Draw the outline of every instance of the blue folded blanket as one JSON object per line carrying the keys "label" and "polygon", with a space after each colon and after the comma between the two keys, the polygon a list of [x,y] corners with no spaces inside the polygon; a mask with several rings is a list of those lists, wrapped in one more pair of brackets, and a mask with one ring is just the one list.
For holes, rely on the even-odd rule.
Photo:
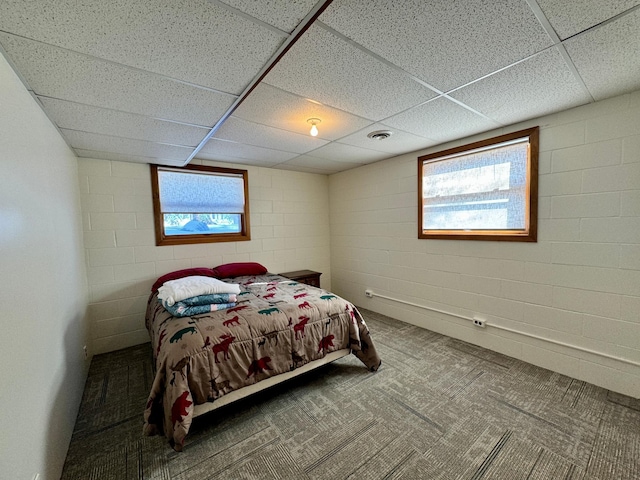
{"label": "blue folded blanket", "polygon": [[[233,303],[237,301],[237,295],[228,293],[216,293],[214,294],[208,294],[190,297],[173,303],[173,306],[179,306],[181,305],[185,307],[192,306],[206,305],[226,303]],[[163,300],[162,303],[164,307],[168,309],[170,305],[167,301]]]}
{"label": "blue folded blanket", "polygon": [[237,303],[218,303],[206,305],[196,305],[190,306],[180,305],[181,301],[173,305],[164,307],[174,316],[179,317],[192,316],[211,312],[231,308],[237,305]]}
{"label": "blue folded blanket", "polygon": [[179,317],[195,315],[224,309],[232,307],[236,305],[237,295],[229,293],[215,293],[196,296],[187,298],[170,305],[165,301],[161,302],[165,308],[174,316]]}

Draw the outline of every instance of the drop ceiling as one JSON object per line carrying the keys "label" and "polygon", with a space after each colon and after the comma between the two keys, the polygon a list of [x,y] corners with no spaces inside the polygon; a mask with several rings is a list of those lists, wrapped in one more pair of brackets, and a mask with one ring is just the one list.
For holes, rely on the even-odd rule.
{"label": "drop ceiling", "polygon": [[[639,89],[640,85],[640,0],[468,0],[457,2],[446,0],[268,0],[160,0],[44,1],[5,0],[0,3],[0,48],[10,64],[79,157],[181,166],[198,159],[326,174],[334,173],[470,135]],[[391,130],[392,136],[383,141],[366,138],[374,130]],[[310,137],[308,118],[321,118],[318,137]]]}

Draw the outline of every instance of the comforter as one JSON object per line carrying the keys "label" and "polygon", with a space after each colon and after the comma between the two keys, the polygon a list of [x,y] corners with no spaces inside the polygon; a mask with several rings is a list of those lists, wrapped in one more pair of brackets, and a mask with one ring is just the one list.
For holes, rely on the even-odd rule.
{"label": "comforter", "polygon": [[155,362],[156,372],[144,414],[144,434],[153,435],[163,431],[176,450],[181,450],[192,421],[194,405],[215,400],[232,391],[252,384],[271,376],[293,370],[332,351],[348,348],[372,371],[377,370],[381,362],[363,318],[353,305],[340,297],[321,289],[292,281],[278,275],[269,274],[253,277],[238,277],[224,281],[240,284],[240,292],[237,296],[237,305],[229,309],[181,318],[172,316],[157,299],[157,292],[150,296],[146,316],[146,326],[150,334]]}

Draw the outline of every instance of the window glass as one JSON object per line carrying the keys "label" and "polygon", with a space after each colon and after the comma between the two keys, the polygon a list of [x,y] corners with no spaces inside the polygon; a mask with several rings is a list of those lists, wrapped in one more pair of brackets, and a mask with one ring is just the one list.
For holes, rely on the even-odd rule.
{"label": "window glass", "polygon": [[194,166],[179,168],[152,166],[152,183],[154,191],[154,207],[157,245],[249,240],[247,172],[243,170],[210,167]]}
{"label": "window glass", "polygon": [[[537,202],[537,171],[537,128],[425,156],[419,158],[419,185],[421,198],[419,238],[450,238],[535,241],[535,213]],[[533,143],[532,135],[536,135]]]}

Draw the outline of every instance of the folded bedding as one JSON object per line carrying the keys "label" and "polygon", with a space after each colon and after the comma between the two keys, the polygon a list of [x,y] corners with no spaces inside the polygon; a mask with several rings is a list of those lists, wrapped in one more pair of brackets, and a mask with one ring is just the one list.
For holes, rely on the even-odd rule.
{"label": "folded bedding", "polygon": [[223,310],[235,307],[238,303],[217,303],[201,305],[186,305],[182,302],[178,302],[173,305],[165,306],[166,310],[174,316],[179,317],[198,315],[211,312]]}
{"label": "folded bedding", "polygon": [[200,276],[191,276],[165,282],[158,290],[158,299],[161,300],[164,306],[171,306],[180,301],[190,298],[204,295],[217,294],[240,294],[240,286],[236,284],[227,283],[212,277]]}
{"label": "folded bedding", "polygon": [[[205,305],[229,303],[235,303],[237,300],[237,295],[230,293],[216,293],[212,294],[200,295],[193,297],[191,297],[175,302],[173,306],[181,306],[185,307]],[[161,301],[166,308],[170,306],[166,301]]]}

